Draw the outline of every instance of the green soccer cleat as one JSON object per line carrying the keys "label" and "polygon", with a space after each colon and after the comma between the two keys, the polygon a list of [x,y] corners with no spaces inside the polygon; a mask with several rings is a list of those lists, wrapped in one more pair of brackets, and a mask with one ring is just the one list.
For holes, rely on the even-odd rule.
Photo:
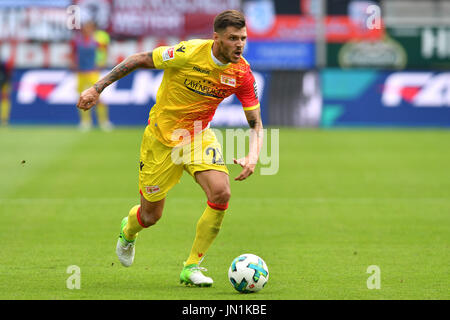
{"label": "green soccer cleat", "polygon": [[134,260],[135,252],[135,243],[136,239],[132,241],[128,241],[125,237],[124,235],[123,230],[127,223],[128,217],[124,217],[121,223],[121,229],[117,243],[116,248],[116,253],[117,255],[119,260],[123,266],[127,267],[131,266]]}
{"label": "green soccer cleat", "polygon": [[209,277],[204,276],[201,271],[207,271],[207,269],[199,266],[198,264],[191,264],[189,265],[184,265],[184,266],[180,274],[180,283],[184,283],[186,285],[190,285],[200,287],[211,287],[214,281]]}

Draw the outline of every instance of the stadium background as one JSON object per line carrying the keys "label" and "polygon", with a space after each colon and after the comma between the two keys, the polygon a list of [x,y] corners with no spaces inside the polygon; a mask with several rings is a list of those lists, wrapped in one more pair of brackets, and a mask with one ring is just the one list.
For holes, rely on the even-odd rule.
{"label": "stadium background", "polygon": [[[0,299],[425,299],[448,299],[450,180],[450,138],[450,1],[377,0],[296,0],[191,0],[187,1],[135,0],[0,0],[0,58],[3,72],[9,72],[9,86],[3,86],[0,135],[0,233],[10,238],[0,251]],[[195,37],[211,37],[211,21],[218,12],[231,8],[242,9],[247,16],[248,42],[244,55],[251,64],[257,81],[265,127],[280,129],[280,161],[278,174],[269,177],[256,174],[242,184],[233,183],[230,213],[206,265],[216,280],[213,292],[186,290],[175,285],[182,260],[193,236],[194,227],[205,198],[188,180],[174,188],[163,221],[149,233],[141,236],[136,264],[127,270],[121,270],[113,249],[119,221],[137,200],[136,163],[140,139],[162,75],[158,70],[137,70],[106,89],[101,97],[110,107],[110,119],[117,128],[111,132],[79,133],[75,74],[69,69],[70,41],[76,31],[67,28],[68,7],[74,4],[96,17],[99,26],[109,33],[108,69],[131,54]],[[267,288],[255,296],[237,296],[226,280],[226,270],[233,257],[248,251],[263,256],[272,273]],[[248,128],[238,100],[232,96],[220,105],[212,126]],[[82,269],[81,291],[66,289],[67,267],[73,263]],[[374,263],[382,269],[382,290],[368,290],[366,268]],[[381,8],[380,28],[369,29],[366,22],[375,23],[365,9],[374,4]],[[231,175],[235,177],[240,169],[230,166]]]}
{"label": "stadium background", "polygon": [[[171,45],[185,39],[210,37],[212,20],[217,13],[226,8],[240,8],[247,14],[249,39],[245,54],[257,77],[261,97],[264,123],[270,125],[324,127],[364,125],[377,126],[450,126],[449,89],[450,30],[448,23],[450,5],[449,1],[415,1],[412,7],[405,1],[328,1],[325,14],[319,18],[327,24],[323,35],[313,19],[319,12],[318,1],[241,1],[237,0],[217,1],[160,1],[83,0],[77,1],[56,1],[1,1],[0,6],[0,60],[12,67],[12,90],[8,94],[11,101],[10,124],[76,124],[78,115],[73,106],[77,101],[76,83],[73,73],[68,69],[71,49],[69,42],[75,31],[67,28],[68,15],[67,8],[73,4],[79,5],[84,18],[86,11],[95,18],[100,28],[107,30],[112,39],[109,49],[108,68],[112,68],[130,54],[163,45]],[[104,92],[103,100],[111,106],[111,121],[117,125],[144,125],[149,108],[154,102],[161,75],[159,71],[139,71],[120,81]],[[220,107],[213,125],[246,125],[237,100],[230,97]],[[368,29],[367,22],[371,19],[366,10],[370,4],[380,5],[383,20],[378,28]]]}

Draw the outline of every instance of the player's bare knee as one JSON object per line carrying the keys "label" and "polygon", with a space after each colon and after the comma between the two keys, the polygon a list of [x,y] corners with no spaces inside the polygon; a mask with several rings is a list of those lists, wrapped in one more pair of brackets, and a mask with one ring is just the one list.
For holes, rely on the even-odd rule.
{"label": "player's bare knee", "polygon": [[154,211],[143,211],[141,215],[141,219],[143,224],[147,227],[149,227],[156,224],[161,217],[162,215],[162,213]]}
{"label": "player's bare knee", "polygon": [[141,197],[141,205],[140,218],[143,226],[148,227],[153,225],[156,224],[161,217],[163,212],[165,198],[155,202],[151,202],[147,200],[142,196]]}
{"label": "player's bare knee", "polygon": [[211,193],[209,201],[213,203],[220,204],[225,204],[229,202],[231,195],[231,191],[229,187],[223,187],[215,189],[212,193]]}

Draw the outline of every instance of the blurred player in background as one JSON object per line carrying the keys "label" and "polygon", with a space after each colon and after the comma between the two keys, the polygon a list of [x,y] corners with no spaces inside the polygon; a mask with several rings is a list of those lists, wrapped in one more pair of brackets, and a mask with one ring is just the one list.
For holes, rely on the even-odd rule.
{"label": "blurred player in background", "polygon": [[10,98],[11,88],[11,79],[12,63],[12,59],[8,62],[0,61],[0,124],[4,126],[8,125],[10,112],[11,104]]}
{"label": "blurred player in background", "polygon": [[[104,30],[97,30],[94,20],[88,20],[81,25],[81,33],[75,35],[72,41],[73,53],[73,68],[77,73],[77,82],[78,92],[80,93],[92,86],[100,77],[100,69],[106,67],[108,46],[110,41],[109,35]],[[103,131],[111,131],[113,126],[109,119],[108,108],[104,103],[99,103],[96,108],[98,124]],[[79,128],[83,131],[87,131],[91,129],[93,125],[93,120],[90,110],[83,112],[79,111],[80,117],[80,121]]]}
{"label": "blurred player in background", "polygon": [[[180,282],[197,286],[212,286],[213,280],[202,273],[205,269],[199,266],[207,251],[219,232],[230,197],[230,188],[228,170],[222,158],[221,146],[209,125],[220,102],[234,93],[241,102],[251,130],[248,156],[233,161],[242,167],[242,171],[234,180],[242,181],[253,173],[258,160],[263,141],[261,115],[255,80],[248,63],[242,56],[247,37],[244,14],[231,9],[220,14],[214,19],[214,39],[184,41],[173,47],[161,46],[150,52],[141,52],[127,58],[93,86],[82,93],[77,105],[81,110],[88,110],[98,102],[100,93],[110,84],[139,68],[151,68],[164,69],[164,76],[157,94],[156,104],[151,109],[147,126],[144,133],[141,146],[139,176],[139,187],[141,195],[141,204],[133,207],[122,221],[116,252],[121,263],[128,267],[133,263],[135,251],[135,241],[140,231],[153,225],[161,218],[167,193],[179,181],[184,169],[190,174],[205,192],[207,200],[206,208],[197,223],[195,240],[180,275]],[[181,151],[188,161],[181,163],[175,162],[173,156]]]}

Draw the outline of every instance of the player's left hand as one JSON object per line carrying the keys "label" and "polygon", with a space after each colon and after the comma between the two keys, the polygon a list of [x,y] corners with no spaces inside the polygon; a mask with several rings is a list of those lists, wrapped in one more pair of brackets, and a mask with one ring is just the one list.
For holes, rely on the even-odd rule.
{"label": "player's left hand", "polygon": [[236,159],[232,158],[235,164],[239,164],[243,169],[239,175],[233,180],[237,181],[241,181],[245,179],[255,172],[256,162],[254,162],[250,161],[249,157],[244,157],[246,158]]}

